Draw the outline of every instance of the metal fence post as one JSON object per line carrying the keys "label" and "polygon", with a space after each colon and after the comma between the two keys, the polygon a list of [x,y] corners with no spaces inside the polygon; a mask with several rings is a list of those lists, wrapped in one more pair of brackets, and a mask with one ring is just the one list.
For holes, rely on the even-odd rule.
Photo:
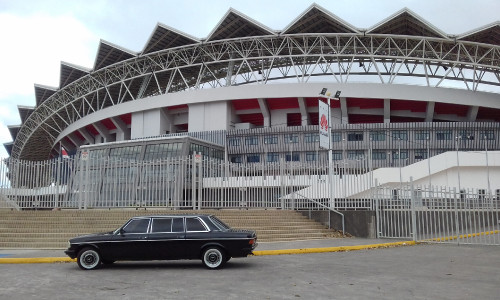
{"label": "metal fence post", "polygon": [[416,218],[415,199],[415,193],[414,188],[413,177],[410,177],[410,181],[411,197],[411,204],[410,202],[411,207],[412,225],[413,237],[413,241],[417,242],[417,231]]}

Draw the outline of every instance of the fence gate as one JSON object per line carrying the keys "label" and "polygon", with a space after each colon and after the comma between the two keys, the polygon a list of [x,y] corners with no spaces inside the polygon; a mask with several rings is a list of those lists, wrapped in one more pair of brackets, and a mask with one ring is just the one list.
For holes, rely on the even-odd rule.
{"label": "fence gate", "polygon": [[491,195],[482,190],[470,189],[459,192],[455,189],[447,187],[414,186],[410,183],[408,184],[388,187],[377,186],[374,194],[377,220],[377,237],[382,238],[390,238],[409,239],[417,241],[444,243],[467,244],[500,245],[500,214],[499,209],[500,199]]}

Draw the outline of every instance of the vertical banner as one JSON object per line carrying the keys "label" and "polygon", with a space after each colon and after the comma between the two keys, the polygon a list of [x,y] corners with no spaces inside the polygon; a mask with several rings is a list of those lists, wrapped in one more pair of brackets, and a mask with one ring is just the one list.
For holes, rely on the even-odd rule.
{"label": "vertical banner", "polygon": [[330,118],[329,110],[329,106],[320,99],[318,99],[318,110],[319,116],[318,114],[319,126],[319,144],[320,148],[329,150],[328,149],[330,148],[329,134],[328,134]]}

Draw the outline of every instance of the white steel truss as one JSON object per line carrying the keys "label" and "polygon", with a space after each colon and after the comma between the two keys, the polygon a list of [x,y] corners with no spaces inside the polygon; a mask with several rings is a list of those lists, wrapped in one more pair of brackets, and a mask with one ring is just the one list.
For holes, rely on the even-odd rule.
{"label": "white steel truss", "polygon": [[266,84],[271,81],[288,80],[304,83],[312,81],[314,77],[323,76],[334,82],[345,83],[353,81],[360,76],[373,78],[383,84],[392,84],[403,78],[423,79],[424,85],[435,87],[450,85],[472,91],[500,90],[500,46],[438,38],[355,33],[351,34],[301,34],[252,37],[201,43],[158,51],[126,60],[95,71],[61,88],[37,107],[21,127],[13,146],[11,156],[15,158],[34,160],[47,158],[58,135],[70,124],[87,115],[110,106],[151,96],[194,89],[202,89],[249,84]]}

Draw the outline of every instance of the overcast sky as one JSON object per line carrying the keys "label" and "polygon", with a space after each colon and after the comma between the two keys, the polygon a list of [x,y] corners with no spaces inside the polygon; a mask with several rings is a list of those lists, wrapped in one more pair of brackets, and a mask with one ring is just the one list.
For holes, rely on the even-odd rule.
{"label": "overcast sky", "polygon": [[[226,12],[231,7],[275,30],[283,29],[314,2],[313,1],[297,0],[254,0],[250,1],[196,0],[127,0],[74,0],[70,1],[58,0],[0,0],[0,143],[0,157],[8,157],[2,143],[13,141],[6,125],[19,125],[20,121],[17,105],[35,106],[34,83],[58,88],[59,82],[60,62],[64,61],[92,69],[100,38],[133,51],[141,51],[157,23],[159,22],[199,38],[205,38],[217,24]],[[356,27],[368,28],[403,8],[407,7],[438,28],[448,34],[460,34],[499,20],[500,0],[324,0],[316,0],[315,2]]]}

